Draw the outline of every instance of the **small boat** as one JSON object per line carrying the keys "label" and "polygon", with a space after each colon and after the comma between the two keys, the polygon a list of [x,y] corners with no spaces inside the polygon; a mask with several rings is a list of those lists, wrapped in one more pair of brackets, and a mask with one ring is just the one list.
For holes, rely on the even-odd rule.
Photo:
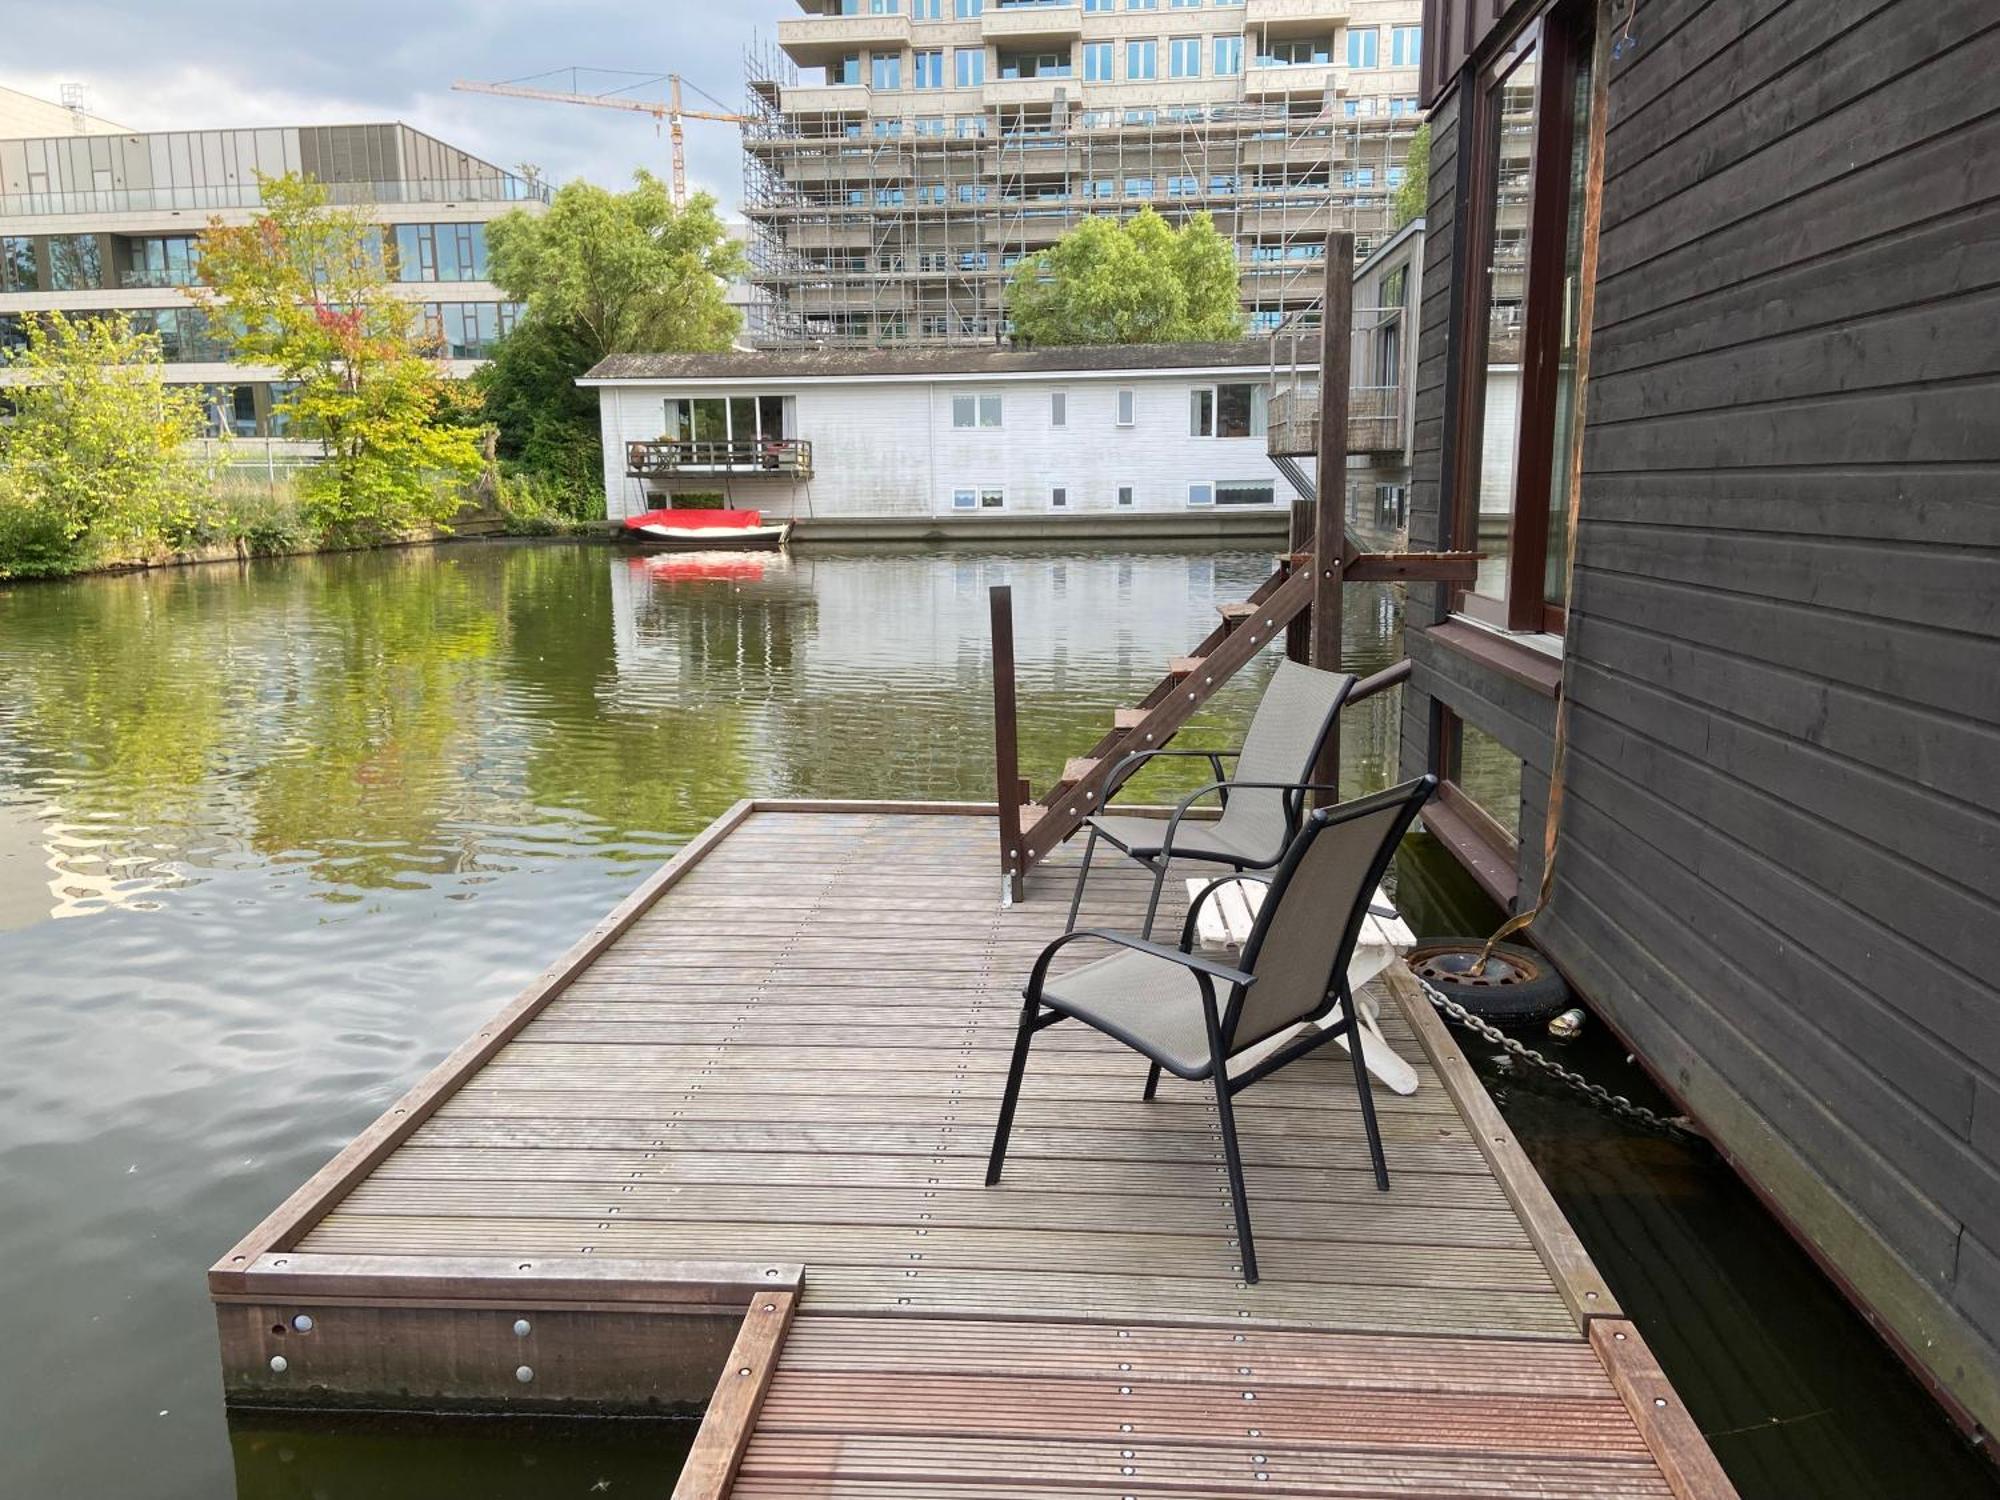
{"label": "small boat", "polygon": [[774,550],[785,546],[794,524],[789,520],[766,522],[758,510],[673,508],[654,510],[624,519],[624,539],[649,546],[697,551]]}

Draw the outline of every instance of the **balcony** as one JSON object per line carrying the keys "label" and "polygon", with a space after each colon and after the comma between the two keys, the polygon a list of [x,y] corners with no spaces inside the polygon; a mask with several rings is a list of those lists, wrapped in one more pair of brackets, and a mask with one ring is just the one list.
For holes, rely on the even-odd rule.
{"label": "balcony", "polygon": [[1246,71],[1244,85],[1246,98],[1260,99],[1303,95],[1317,97],[1340,91],[1340,68],[1331,62],[1303,64],[1273,64],[1253,66]]}
{"label": "balcony", "polygon": [[1003,44],[1019,40],[1072,40],[1080,37],[1082,30],[1080,5],[1071,0],[1068,3],[1052,4],[1035,3],[994,6],[990,2],[981,17],[981,35],[986,42]]}
{"label": "balcony", "polygon": [[787,116],[794,116],[821,113],[866,113],[869,107],[870,93],[866,85],[858,84],[787,86],[782,90],[782,109]]}
{"label": "balcony", "polygon": [[806,479],[812,477],[811,441],[795,439],[747,439],[739,441],[722,440],[642,441],[627,443],[628,476],[643,479],[666,479],[681,476],[735,476]]}
{"label": "balcony", "polygon": [[911,20],[905,13],[881,15],[867,14],[798,18],[778,21],[778,41],[783,51],[800,66],[822,66],[847,54],[863,50],[880,52],[897,51],[907,47],[911,38]]}
{"label": "balcony", "polygon": [[1335,25],[1347,19],[1351,8],[1347,0],[1245,0],[1244,17],[1246,31],[1256,37],[1279,37],[1330,33]]}
{"label": "balcony", "polygon": [[1059,95],[1073,101],[1081,97],[1081,89],[1074,77],[1043,74],[1032,77],[989,80],[982,89],[982,101],[989,106],[1012,106],[1053,103]]}
{"label": "balcony", "polygon": [[[1401,386],[1358,386],[1350,389],[1347,451],[1352,454],[1392,453],[1403,448],[1403,390]],[[1268,415],[1268,451],[1274,456],[1306,456],[1318,453],[1319,387],[1316,381],[1296,384],[1271,396]]]}

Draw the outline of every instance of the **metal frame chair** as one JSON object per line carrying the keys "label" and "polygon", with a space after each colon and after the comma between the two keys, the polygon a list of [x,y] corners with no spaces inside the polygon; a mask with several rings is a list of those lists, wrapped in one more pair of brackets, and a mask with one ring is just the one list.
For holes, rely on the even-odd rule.
{"label": "metal frame chair", "polygon": [[[1232,1103],[1235,1094],[1356,1026],[1356,1008],[1345,975],[1364,915],[1402,836],[1438,782],[1430,774],[1386,791],[1310,814],[1282,858],[1236,968],[1191,952],[1200,905],[1235,873],[1210,881],[1190,906],[1178,949],[1103,930],[1071,930],[1044,948],[1030,972],[986,1175],[988,1187],[999,1182],[1033,1035],[1068,1018],[1081,1021],[1138,1051],[1152,1063],[1141,1099],[1152,1101],[1163,1069],[1189,1081],[1213,1081],[1246,1282],[1257,1282],[1258,1272]],[[1388,1171],[1359,1040],[1350,1045],[1357,1091],[1377,1186],[1388,1191]],[[1338,1004],[1342,1019],[1297,1036],[1234,1078],[1226,1070],[1232,1056],[1299,1023],[1322,1020]],[[1059,951],[1088,938],[1120,951],[1053,978],[1048,970]]]}
{"label": "metal frame chair", "polygon": [[[1230,865],[1236,872],[1276,867],[1298,831],[1307,791],[1328,790],[1309,781],[1325,742],[1356,679],[1283,660],[1267,686],[1240,749],[1160,748],[1134,751],[1121,758],[1106,781],[1100,812],[1084,820],[1090,830],[1065,929],[1074,931],[1097,842],[1101,838],[1154,871],[1154,882],[1141,935],[1150,938],[1169,865],[1175,857]],[[1109,802],[1140,767],[1159,757],[1206,757],[1217,779],[1185,795],[1166,820],[1108,812]],[[1193,804],[1212,794],[1222,802],[1222,815],[1214,821],[1186,819]],[[1222,760],[1235,759],[1237,776],[1225,777]]]}

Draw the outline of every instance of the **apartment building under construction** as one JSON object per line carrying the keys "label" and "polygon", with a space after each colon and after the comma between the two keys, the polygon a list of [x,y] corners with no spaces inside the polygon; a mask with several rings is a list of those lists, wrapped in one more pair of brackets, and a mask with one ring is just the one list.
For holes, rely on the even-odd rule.
{"label": "apartment building under construction", "polygon": [[1352,228],[1363,255],[1393,229],[1391,202],[1418,118],[1419,0],[811,0],[800,0],[807,15],[780,23],[776,45],[752,50],[744,142],[755,305],[748,337],[765,348],[890,343],[991,343],[1005,334],[1004,288],[1015,265],[1092,213],[1130,214],[1149,204],[1174,223],[1205,209],[1238,246],[1246,309],[1256,330],[1308,309],[1320,289],[1323,240],[1330,228]]}

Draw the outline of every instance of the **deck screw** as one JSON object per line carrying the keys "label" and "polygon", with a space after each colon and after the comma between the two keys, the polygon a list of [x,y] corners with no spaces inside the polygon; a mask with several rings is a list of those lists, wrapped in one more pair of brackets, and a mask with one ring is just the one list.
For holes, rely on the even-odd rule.
{"label": "deck screw", "polygon": [[283,1355],[273,1355],[269,1361],[272,1372],[283,1373],[288,1369],[288,1362]]}
{"label": "deck screw", "polygon": [[1668,1403],[1664,1398],[1655,1398],[1654,1405],[1658,1408],[1665,1408]]}
{"label": "deck screw", "polygon": [[517,1319],[513,1325],[513,1332],[518,1337],[526,1337],[532,1332],[532,1325],[528,1319]]}
{"label": "deck screw", "polygon": [[740,1367],[738,1373],[740,1377],[747,1377],[751,1375],[752,1371],[750,1367]]}
{"label": "deck screw", "polygon": [[303,1313],[294,1317],[291,1324],[295,1330],[301,1332],[310,1332],[314,1327],[314,1321],[311,1316]]}
{"label": "deck screw", "polygon": [[518,1382],[523,1384],[530,1383],[534,1377],[534,1372],[530,1366],[524,1365],[516,1368],[515,1377]]}

